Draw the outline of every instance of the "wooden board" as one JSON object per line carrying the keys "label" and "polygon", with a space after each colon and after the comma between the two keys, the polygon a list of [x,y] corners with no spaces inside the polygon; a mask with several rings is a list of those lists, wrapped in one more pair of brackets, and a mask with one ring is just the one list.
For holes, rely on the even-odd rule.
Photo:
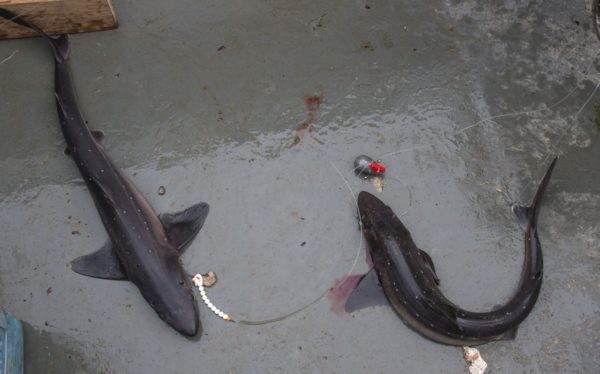
{"label": "wooden board", "polygon": [[[54,35],[111,29],[117,27],[117,20],[110,0],[0,0],[0,6],[22,16],[38,26],[48,34]],[[0,18],[0,39],[29,37],[38,35],[31,30]]]}

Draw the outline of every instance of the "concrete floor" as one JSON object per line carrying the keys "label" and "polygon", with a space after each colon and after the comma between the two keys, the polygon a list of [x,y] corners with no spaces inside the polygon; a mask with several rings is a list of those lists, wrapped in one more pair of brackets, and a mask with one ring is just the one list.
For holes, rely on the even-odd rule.
{"label": "concrete floor", "polygon": [[[518,283],[523,251],[522,237],[508,209],[512,199],[529,202],[552,154],[562,155],[543,205],[540,223],[545,260],[544,285],[533,313],[522,323],[517,339],[480,346],[491,373],[593,373],[600,364],[600,230],[598,223],[600,204],[600,145],[593,107],[600,104],[599,41],[592,35],[589,1],[474,1],[211,1],[154,2],[115,1],[120,29],[72,36],[71,62],[83,112],[92,127],[105,131],[107,151],[160,212],[175,211],[199,201],[209,202],[212,210],[202,231],[182,258],[189,273],[215,271],[220,280],[208,293],[212,300],[235,318],[259,320],[283,315],[314,300],[351,269],[361,243],[352,198],[343,177],[355,193],[375,188],[351,174],[353,158],[362,153],[382,159],[389,171],[381,198],[402,216],[418,245],[432,254],[447,297],[467,309],[485,310],[508,299]],[[0,64],[0,171],[0,254],[0,305],[26,322],[27,373],[361,373],[466,373],[461,349],[434,344],[410,331],[388,307],[376,307],[342,317],[332,312],[326,298],[291,318],[261,327],[224,323],[200,305],[204,334],[199,341],[188,341],[159,320],[131,283],[84,278],[67,268],[70,260],[98,249],[108,237],[74,165],[62,152],[64,145],[54,106],[52,64],[48,47],[39,39],[1,41],[0,48]],[[294,146],[295,129],[308,119],[305,95],[322,95],[324,102],[314,116],[314,130]],[[353,274],[367,270],[362,250]],[[164,197],[157,193],[159,186],[167,188]]]}

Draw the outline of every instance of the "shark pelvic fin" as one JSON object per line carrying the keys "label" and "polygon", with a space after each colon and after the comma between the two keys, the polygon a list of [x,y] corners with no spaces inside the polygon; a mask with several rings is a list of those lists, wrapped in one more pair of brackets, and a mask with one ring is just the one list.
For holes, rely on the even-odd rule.
{"label": "shark pelvic fin", "polygon": [[389,304],[381,287],[375,269],[373,267],[368,273],[364,275],[348,298],[344,308],[347,313],[351,313],[358,310],[374,306],[389,305]]}
{"label": "shark pelvic fin", "polygon": [[452,324],[460,330],[458,331],[464,331],[464,329],[458,322],[457,311],[455,307],[445,302],[441,301],[435,301],[428,297],[424,297],[422,298],[430,309],[437,312],[439,316],[443,318],[448,322]]}
{"label": "shark pelvic fin", "polygon": [[[96,141],[98,144],[102,146],[105,136],[103,131],[99,130],[91,130],[90,132],[92,136]],[[65,155],[70,156],[72,155],[71,149],[67,146],[66,146],[63,152]]]}
{"label": "shark pelvic fin", "polygon": [[177,250],[181,252],[191,241],[195,237],[202,227],[209,212],[209,206],[207,203],[201,202],[190,207],[180,212],[167,214],[161,214],[159,217],[167,234],[169,241],[175,246]]}
{"label": "shark pelvic fin", "polygon": [[71,269],[80,274],[96,278],[122,280],[127,278],[117,257],[113,248],[113,244],[109,241],[107,244],[97,251],[90,254],[79,257],[71,262]]}

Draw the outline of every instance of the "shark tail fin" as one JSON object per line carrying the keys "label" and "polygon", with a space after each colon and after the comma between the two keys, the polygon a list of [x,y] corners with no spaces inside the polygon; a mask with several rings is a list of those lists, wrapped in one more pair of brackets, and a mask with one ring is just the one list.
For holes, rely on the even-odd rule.
{"label": "shark tail fin", "polygon": [[554,168],[559,157],[555,157],[550,165],[541,181],[533,200],[532,204],[528,207],[515,204],[512,209],[517,218],[517,220],[522,229],[526,231],[529,224],[530,218],[532,227],[537,227],[537,218],[541,200],[549,182]]}
{"label": "shark tail fin", "polygon": [[7,9],[0,7],[0,17],[4,18],[7,20],[25,27],[27,27],[33,30],[48,41],[52,49],[55,60],[59,61],[63,61],[67,59],[69,54],[69,46],[68,37],[66,34],[55,38],[51,37],[36,25],[26,20],[20,15],[13,12]]}

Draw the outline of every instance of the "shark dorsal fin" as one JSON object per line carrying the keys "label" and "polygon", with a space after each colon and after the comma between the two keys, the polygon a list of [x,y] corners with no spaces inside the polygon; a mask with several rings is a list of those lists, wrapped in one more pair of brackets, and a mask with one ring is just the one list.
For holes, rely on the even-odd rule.
{"label": "shark dorsal fin", "polygon": [[440,281],[436,273],[435,267],[432,259],[428,253],[424,251],[419,249],[419,252],[423,260],[423,264],[427,269],[431,275],[437,285],[439,285]]}

